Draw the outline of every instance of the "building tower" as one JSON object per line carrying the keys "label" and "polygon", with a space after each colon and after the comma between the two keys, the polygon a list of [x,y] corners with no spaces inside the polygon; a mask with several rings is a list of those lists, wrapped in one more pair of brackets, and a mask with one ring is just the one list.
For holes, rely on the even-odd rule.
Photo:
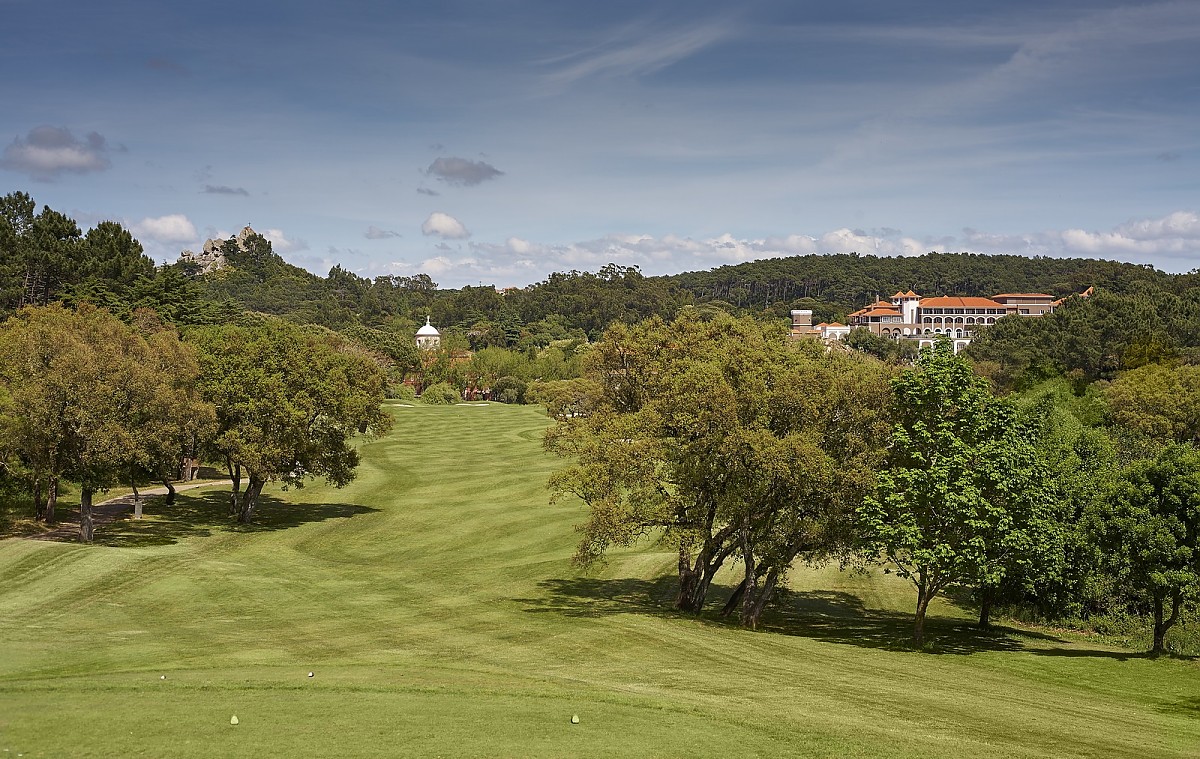
{"label": "building tower", "polygon": [[427,324],[418,329],[416,336],[416,343],[419,349],[436,349],[440,344],[440,334],[438,330],[430,324],[430,316],[427,316]]}

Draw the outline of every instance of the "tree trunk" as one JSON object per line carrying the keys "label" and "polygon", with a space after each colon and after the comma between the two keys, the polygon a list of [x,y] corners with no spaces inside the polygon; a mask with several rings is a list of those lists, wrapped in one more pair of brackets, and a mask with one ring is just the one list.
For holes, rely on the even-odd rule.
{"label": "tree trunk", "polygon": [[771,599],[776,588],[780,574],[778,568],[772,567],[768,572],[761,588],[753,596],[752,602],[746,605],[744,601],[742,625],[755,630],[765,608]]}
{"label": "tree trunk", "polygon": [[1160,597],[1155,597],[1153,601],[1153,644],[1151,652],[1156,654],[1165,653],[1165,640],[1166,628],[1164,624],[1164,599]]}
{"label": "tree trunk", "polygon": [[162,482],[168,492],[167,493],[165,501],[165,505],[170,506],[175,504],[176,498],[176,491],[173,484],[169,478],[163,478]]}
{"label": "tree trunk", "polygon": [[980,594],[980,612],[978,626],[982,629],[991,629],[990,617],[994,596],[994,589],[990,588],[983,588]]}
{"label": "tree trunk", "polygon": [[45,519],[45,505],[42,495],[42,479],[36,476],[33,481],[32,494],[34,503],[35,521],[41,521]]}
{"label": "tree trunk", "polygon": [[142,519],[142,501],[141,499],[135,483],[132,478],[130,484],[133,491],[134,503],[134,519]]}
{"label": "tree trunk", "polygon": [[1154,597],[1154,624],[1152,653],[1159,654],[1166,653],[1165,640],[1166,634],[1177,621],[1182,603],[1182,595],[1176,594],[1172,596],[1170,616],[1164,619],[1164,613],[1165,597]]}
{"label": "tree trunk", "polygon": [[746,582],[744,579],[735,589],[720,613],[720,617],[729,617],[740,605],[741,600],[746,588]]}
{"label": "tree trunk", "polygon": [[715,569],[706,564],[698,564],[698,568],[680,574],[680,589],[675,605],[680,610],[694,613],[698,613],[702,611]]}
{"label": "tree trunk", "polygon": [[248,524],[252,523],[254,512],[260,492],[266,481],[258,478],[251,474],[245,491],[242,498],[241,505],[238,515],[238,523]]}
{"label": "tree trunk", "polygon": [[46,523],[54,523],[56,519],[56,508],[58,492],[58,480],[56,476],[49,476],[47,484],[47,495],[44,515]]}
{"label": "tree trunk", "polygon": [[94,534],[94,526],[92,510],[92,506],[93,492],[92,488],[86,486],[81,489],[80,500],[80,538],[82,542],[88,543],[92,542]]}
{"label": "tree trunk", "polygon": [[233,516],[239,516],[239,495],[241,484],[241,469],[240,464],[230,464],[229,469],[232,482],[232,488],[230,498],[230,515]]}
{"label": "tree trunk", "polygon": [[700,588],[703,580],[700,571],[692,569],[690,565],[683,564],[684,560],[681,556],[681,565],[679,571],[679,589],[675,605],[677,609],[694,613],[698,613],[702,609],[704,591]]}
{"label": "tree trunk", "polygon": [[741,530],[742,557],[744,568],[744,582],[746,586],[742,599],[742,607],[740,615],[742,626],[750,626],[750,611],[753,606],[757,590],[757,564],[750,538],[750,527],[747,519],[743,524]]}
{"label": "tree trunk", "polygon": [[914,643],[918,646],[924,645],[924,631],[927,609],[932,596],[927,590],[927,586],[923,583],[918,585],[918,601],[915,614],[914,633]]}

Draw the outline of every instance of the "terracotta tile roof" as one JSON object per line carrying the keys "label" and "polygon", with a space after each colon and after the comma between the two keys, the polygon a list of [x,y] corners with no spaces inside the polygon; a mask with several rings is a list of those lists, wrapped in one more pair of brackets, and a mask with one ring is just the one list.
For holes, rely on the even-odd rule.
{"label": "terracotta tile roof", "polygon": [[886,309],[879,308],[868,311],[860,316],[870,317],[877,316],[899,316],[900,314],[894,309]]}
{"label": "terracotta tile roof", "polygon": [[910,289],[905,295],[907,297],[915,297],[919,298],[920,296]]}
{"label": "terracotta tile roof", "polygon": [[825,326],[832,327],[843,327],[848,326],[838,322],[834,322],[829,324]]}
{"label": "terracotta tile roof", "polygon": [[901,291],[897,291],[892,297],[894,299],[902,298],[905,297],[905,293]]}
{"label": "terracotta tile roof", "polygon": [[880,300],[863,310],[868,310],[874,308],[883,308],[895,310],[899,307],[887,301]]}
{"label": "terracotta tile roof", "polygon": [[976,297],[954,297],[944,296],[923,299],[920,303],[921,309],[930,308],[980,308],[1005,309],[1004,305],[988,298]]}

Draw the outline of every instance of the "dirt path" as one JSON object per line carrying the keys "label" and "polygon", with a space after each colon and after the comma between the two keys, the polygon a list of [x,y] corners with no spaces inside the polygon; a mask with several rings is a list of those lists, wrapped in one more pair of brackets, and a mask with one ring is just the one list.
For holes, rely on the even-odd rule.
{"label": "dirt path", "polygon": [[[134,506],[134,497],[132,493],[93,504],[92,510],[94,526],[98,529],[120,517],[126,512],[132,513]],[[56,522],[54,528],[40,534],[28,536],[32,539],[65,542],[78,539],[80,514],[78,509],[60,512],[62,518]],[[231,486],[232,480],[219,480],[194,483],[183,483],[175,485],[176,492],[211,486]],[[143,502],[143,508],[148,497],[167,495],[168,490],[165,486],[139,490],[138,494]]]}

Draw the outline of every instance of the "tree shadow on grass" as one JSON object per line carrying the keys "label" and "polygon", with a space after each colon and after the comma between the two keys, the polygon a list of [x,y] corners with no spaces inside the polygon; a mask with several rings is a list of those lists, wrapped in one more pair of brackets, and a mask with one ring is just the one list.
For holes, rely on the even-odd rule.
{"label": "tree shadow on grass", "polygon": [[539,587],[548,593],[548,597],[532,599],[524,598],[515,600],[526,605],[526,611],[532,613],[554,613],[571,617],[596,618],[626,613],[647,613],[666,616],[690,616],[674,608],[676,581],[674,577],[664,576],[652,581],[632,578],[604,579],[583,577],[545,580],[539,583]]}
{"label": "tree shadow on grass", "polygon": [[[918,650],[913,641],[914,617],[912,613],[867,608],[858,596],[840,591],[794,591],[784,590],[764,615],[758,629],[784,634],[812,638],[834,643],[889,650]],[[1028,650],[1028,639],[1059,643],[1061,639],[1048,634],[996,625],[981,630],[973,621],[931,615],[926,617],[925,630],[926,643],[920,650],[926,653],[944,655],[967,655],[980,652]]]}
{"label": "tree shadow on grass", "polygon": [[144,507],[144,519],[135,521],[130,513],[96,529],[94,544],[114,547],[142,547],[170,545],[187,538],[208,536],[221,532],[268,532],[293,528],[304,524],[350,517],[379,510],[367,506],[337,503],[291,503],[269,495],[260,496],[253,523],[248,525],[238,524],[230,514],[229,489],[222,488],[179,497],[175,504],[167,506],[163,497],[149,498]]}
{"label": "tree shadow on grass", "polygon": [[1036,655],[1044,656],[1074,658],[1108,658],[1122,662],[1141,659],[1157,660],[1157,659],[1193,662],[1200,660],[1197,656],[1169,652],[1160,654],[1144,651],[1138,651],[1082,648],[1048,648],[1046,649],[1031,649],[1030,652]]}
{"label": "tree shadow on grass", "polygon": [[[782,591],[760,622],[758,631],[803,637],[839,644],[898,651],[913,651],[913,615],[867,608],[856,595],[835,591]],[[672,608],[677,580],[669,575],[653,580],[578,578],[544,580],[539,585],[548,595],[537,599],[519,599],[530,613],[555,613],[575,617],[600,617],[626,613],[639,613],[667,617],[687,617],[718,627],[736,627],[738,623],[734,617],[723,618],[718,614],[733,589],[715,586],[710,595],[709,609],[697,617]],[[1046,634],[997,626],[983,631],[965,620],[930,617],[926,621],[926,644],[921,650],[930,654],[965,655],[979,652],[1027,650],[1027,639],[1062,642],[1059,638]]]}

